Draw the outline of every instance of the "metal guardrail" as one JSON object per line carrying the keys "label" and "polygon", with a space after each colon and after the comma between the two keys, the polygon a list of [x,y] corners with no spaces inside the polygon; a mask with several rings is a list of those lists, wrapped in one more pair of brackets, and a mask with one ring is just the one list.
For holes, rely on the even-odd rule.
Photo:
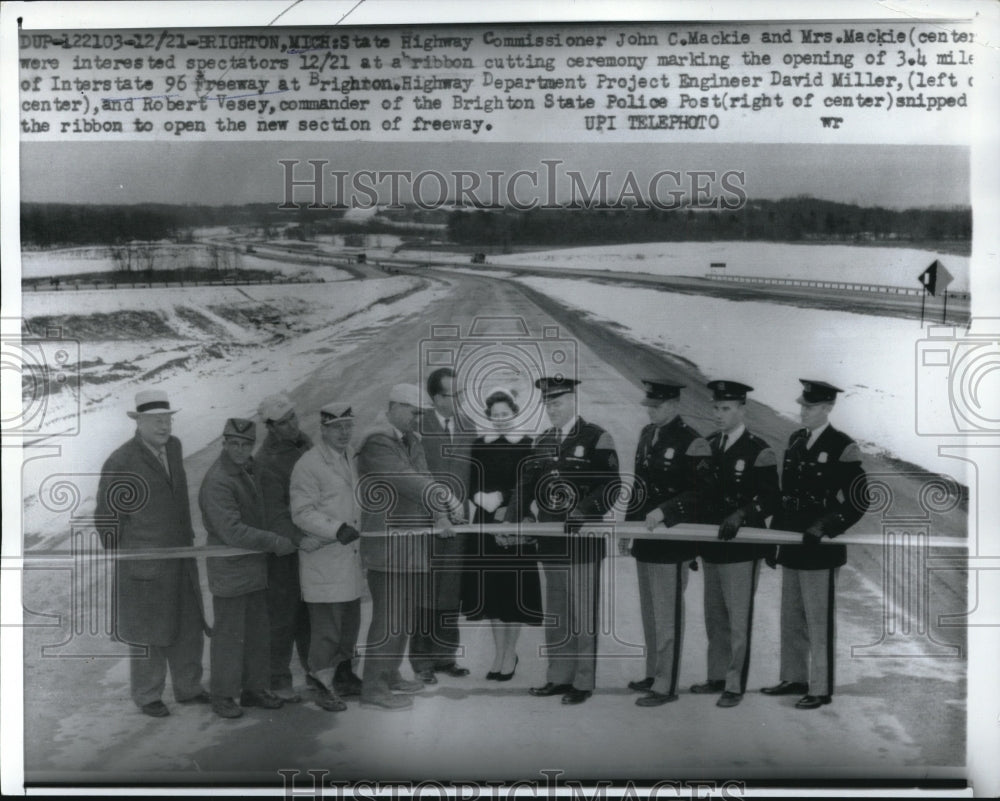
{"label": "metal guardrail", "polygon": [[[903,295],[920,296],[925,292],[922,288],[917,288],[888,285],[873,284],[862,282],[843,282],[813,279],[801,279],[779,278],[736,275],[723,275],[707,273],[703,276],[709,280],[740,283],[771,285],[798,286],[870,293],[897,294]],[[956,300],[970,300],[970,292],[955,292],[947,291],[948,298]]]}

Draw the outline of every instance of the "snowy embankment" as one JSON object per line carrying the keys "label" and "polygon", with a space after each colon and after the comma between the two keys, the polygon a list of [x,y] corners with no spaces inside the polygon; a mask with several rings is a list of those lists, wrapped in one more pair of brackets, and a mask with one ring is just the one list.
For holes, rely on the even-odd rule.
{"label": "snowy embankment", "polygon": [[[965,462],[938,456],[939,438],[916,435],[916,343],[927,335],[916,321],[770,304],[612,286],[579,279],[530,278],[515,280],[625,331],[628,336],[695,364],[707,380],[721,378],[742,381],[756,388],[751,398],[794,420],[799,420],[799,378],[824,380],[844,389],[831,418],[831,423],[851,434],[866,452],[898,458],[967,484]],[[707,433],[708,424],[697,425]]]}
{"label": "snowy embankment", "polygon": [[948,289],[958,292],[969,292],[969,258],[920,249],[839,245],[809,245],[738,241],[734,242],[672,242],[629,244],[563,249],[487,257],[490,264],[502,267],[508,265],[690,276],[700,277],[713,271],[711,263],[724,263],[727,267],[715,270],[720,274],[868,283],[919,288],[917,276],[937,258],[955,279]]}
{"label": "snowy embankment", "polygon": [[[154,243],[155,257],[153,265],[155,270],[170,270],[192,268],[207,270],[215,268],[226,270],[237,268],[261,270],[305,280],[312,276],[327,281],[351,279],[351,274],[325,265],[315,266],[274,258],[263,258],[228,248],[221,249],[203,244],[180,245],[169,243]],[[39,279],[108,272],[119,272],[123,281],[127,279],[129,273],[119,270],[111,251],[108,247],[83,247],[41,251],[26,251],[21,254],[21,274],[23,279]],[[141,264],[135,256],[133,266],[137,280],[142,280]]]}
{"label": "snowy embankment", "polygon": [[[43,407],[45,424],[42,434],[56,434],[47,442],[59,445],[58,467],[49,459],[39,461],[39,470],[24,469],[24,532],[28,537],[65,535],[65,515],[54,514],[38,503],[39,484],[51,472],[81,474],[78,480],[83,509],[92,501],[98,473],[107,454],[134,433],[134,423],[126,415],[137,389],[154,387],[167,392],[175,408],[183,409],[175,418],[175,431],[189,455],[217,438],[227,417],[254,417],[259,399],[274,392],[293,389],[321,365],[356,348],[374,327],[419,311],[448,291],[409,276],[352,282],[295,286],[204,287],[183,289],[124,290],[30,293],[24,295],[23,315],[31,331],[43,334],[58,325],[74,356],[78,342],[80,364],[67,363],[65,373],[79,373],[78,394],[70,382],[48,384],[59,391],[31,402]],[[58,436],[77,429],[75,436]]]}

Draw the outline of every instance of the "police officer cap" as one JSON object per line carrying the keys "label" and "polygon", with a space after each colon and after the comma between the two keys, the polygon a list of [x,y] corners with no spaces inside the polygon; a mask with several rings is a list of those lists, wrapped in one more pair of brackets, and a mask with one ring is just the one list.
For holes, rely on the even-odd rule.
{"label": "police officer cap", "polygon": [[658,406],[664,401],[679,398],[680,392],[685,386],[668,381],[659,379],[641,379],[646,391],[646,396],[641,405],[654,407]]}
{"label": "police officer cap", "polygon": [[745,401],[747,393],[753,391],[753,387],[738,382],[726,380],[716,380],[708,382],[707,386],[713,393],[713,399],[716,401]]}
{"label": "police officer cap", "polygon": [[826,382],[806,379],[799,379],[803,387],[802,394],[797,400],[798,404],[809,405],[823,403],[829,403],[835,401],[837,393],[843,392],[843,390]]}
{"label": "police officer cap", "polygon": [[320,423],[324,426],[339,422],[345,420],[354,420],[352,408],[347,402],[335,402],[323,406],[320,410]]}
{"label": "police officer cap", "polygon": [[256,440],[256,427],[253,420],[237,418],[230,418],[226,421],[223,433],[223,437],[234,437],[248,440],[252,442]]}
{"label": "police officer cap", "polygon": [[543,400],[547,400],[565,394],[575,392],[575,388],[581,381],[558,375],[551,377],[541,377],[535,381],[535,387],[541,390]]}

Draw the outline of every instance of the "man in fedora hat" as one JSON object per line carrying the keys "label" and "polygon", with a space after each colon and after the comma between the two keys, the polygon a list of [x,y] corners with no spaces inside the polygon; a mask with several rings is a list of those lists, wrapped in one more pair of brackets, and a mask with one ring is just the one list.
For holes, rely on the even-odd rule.
{"label": "man in fedora hat", "polygon": [[576,705],[587,701],[595,688],[600,567],[604,554],[604,539],[576,535],[581,523],[600,521],[615,501],[613,487],[620,479],[618,458],[612,438],[601,426],[584,421],[577,412],[577,380],[554,375],[536,380],[551,426],[535,440],[532,458],[523,472],[514,498],[508,508],[507,522],[565,522],[567,537],[540,537],[538,553],[546,581],[544,608],[554,623],[545,627],[548,662],[545,684],[528,690],[535,697],[561,695],[562,704]]}
{"label": "man in fedora hat", "polygon": [[354,428],[353,408],[347,402],[333,402],[320,409],[320,441],[297,461],[292,471],[290,485],[291,516],[295,524],[310,537],[320,540],[320,547],[311,551],[299,550],[299,577],[304,601],[308,604],[311,632],[308,659],[310,674],[323,689],[317,701],[320,707],[329,711],[341,711],[347,707],[339,697],[360,695],[361,681],[353,672],[352,665],[359,634],[364,577],[360,557],[360,511],[355,492],[357,484],[356,454],[350,443]]}
{"label": "man in fedora hat", "polygon": [[752,387],[733,380],[716,380],[706,384],[713,394],[713,413],[719,429],[708,438],[712,451],[710,488],[705,501],[704,522],[719,524],[718,541],[702,543],[699,549],[704,567],[704,616],[708,639],[707,680],[690,688],[695,694],[720,694],[715,704],[726,709],[740,704],[745,691],[750,659],[754,601],[759,571],[759,560],[773,550],[769,547],[735,541],[742,526],[763,528],[780,506],[780,493],[776,455],[766,441],[749,431],[746,425],[746,398]]}
{"label": "man in fedora hat", "polygon": [[362,507],[362,530],[385,535],[363,537],[361,551],[372,597],[372,617],[368,634],[363,671],[362,704],[393,710],[413,706],[407,695],[422,691],[425,682],[405,680],[399,670],[409,640],[412,665],[413,660],[412,639],[418,628],[417,607],[424,595],[429,565],[427,533],[408,533],[436,526],[438,536],[455,536],[450,523],[461,521],[462,503],[446,488],[440,495],[440,509],[433,507],[435,480],[428,470],[423,447],[416,432],[418,417],[424,405],[420,388],[412,384],[396,384],[390,391],[387,410],[362,437],[358,455],[359,497]]}
{"label": "man in fedora hat", "polygon": [[[263,497],[265,516],[265,528],[287,538],[298,547],[303,539],[303,531],[294,523],[290,510],[289,484],[293,468],[302,455],[312,447],[312,440],[300,429],[295,407],[284,392],[265,397],[258,406],[258,415],[268,431],[254,458],[256,476]],[[296,702],[300,700],[293,687],[290,663],[294,646],[297,650],[300,663],[308,672],[309,634],[308,608],[302,598],[299,577],[299,558],[295,553],[283,556],[268,554],[267,598],[270,627],[270,690],[285,702]]]}
{"label": "man in fedora hat", "polygon": [[821,538],[834,538],[862,518],[869,505],[866,476],[857,444],[847,435],[829,425],[829,416],[841,389],[821,380],[799,379],[803,389],[798,399],[803,427],[792,434],[784,459],[781,479],[782,504],[773,521],[773,528],[804,533],[802,545],[779,545],[777,562],[782,565],[780,682],[761,691],[769,696],[802,695],[795,705],[798,709],[815,709],[832,702],[834,683],[835,584],[838,570],[846,561],[846,548],[842,545],[820,545]]}
{"label": "man in fedora hat", "polygon": [[[169,666],[175,699],[180,703],[208,703],[208,695],[201,686],[203,637],[208,630],[205,623],[197,564],[193,557],[156,560],[117,561],[115,567],[116,618],[115,628],[118,639],[145,646],[148,653],[129,659],[131,697],[143,713],[156,718],[170,715],[161,699]],[[94,517],[105,547],[125,552],[137,549],[190,547],[194,539],[181,443],[172,433],[172,417],[178,410],[171,408],[166,392],[145,389],[135,395],[135,409],[126,413],[137,422],[135,436],[112,453],[103,465]],[[142,501],[123,508],[118,500]]]}
{"label": "man in fedora hat", "polygon": [[216,714],[224,718],[237,718],[243,714],[232,698],[239,696],[242,707],[257,706],[268,709],[280,708],[284,702],[270,692],[270,640],[266,593],[268,552],[282,555],[295,553],[296,547],[290,540],[265,528],[263,499],[252,472],[252,456],[256,435],[254,421],[231,417],[224,425],[222,453],[207,471],[200,487],[199,504],[207,534],[206,544],[232,546],[254,552],[235,556],[209,557],[206,561],[210,589],[213,595],[214,622],[211,649],[211,703]]}

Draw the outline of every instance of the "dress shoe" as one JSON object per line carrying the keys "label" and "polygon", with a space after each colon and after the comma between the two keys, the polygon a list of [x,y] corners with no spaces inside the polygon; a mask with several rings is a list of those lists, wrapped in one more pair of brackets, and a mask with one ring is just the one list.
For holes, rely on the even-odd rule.
{"label": "dress shoe", "polygon": [[592,691],[581,690],[574,688],[572,688],[562,695],[561,703],[565,705],[575,705],[583,703],[592,696]]}
{"label": "dress shoe", "polygon": [[737,706],[742,701],[742,694],[729,691],[724,691],[717,701],[716,706],[725,708]]}
{"label": "dress shoe", "polygon": [[819,696],[807,694],[798,700],[794,706],[798,709],[815,709],[832,702],[832,696],[828,695],[819,695]]}
{"label": "dress shoe", "polygon": [[283,703],[300,703],[302,699],[300,695],[294,691],[294,689],[290,687],[280,687],[282,688],[272,689],[271,692],[274,696],[282,700]]}
{"label": "dress shoe", "polygon": [[500,671],[489,671],[486,675],[486,680],[497,680],[500,675],[501,675]]}
{"label": "dress shoe", "polygon": [[690,688],[690,692],[696,694],[713,694],[725,691],[725,680],[707,680],[706,682],[694,685]]}
{"label": "dress shoe", "polygon": [[143,714],[153,717],[165,717],[170,715],[169,709],[167,707],[162,701],[158,700],[142,705],[141,710]]}
{"label": "dress shoe", "polygon": [[678,700],[678,696],[676,693],[672,694],[667,694],[655,692],[650,690],[645,696],[636,699],[636,705],[642,707],[653,707],[658,706]]}
{"label": "dress shoe", "polygon": [[307,687],[318,692],[327,692],[326,687],[322,684],[323,683],[307,672],[306,679],[306,683]]}
{"label": "dress shoe", "polygon": [[218,696],[211,697],[211,704],[213,712],[218,716],[223,718],[232,719],[238,718],[243,715],[243,711],[231,698]]}
{"label": "dress shoe", "polygon": [[496,679],[498,681],[503,682],[510,681],[514,676],[519,659],[519,657],[515,656],[515,662],[514,669],[508,673],[498,673]]}
{"label": "dress shoe", "polygon": [[244,690],[241,694],[240,699],[240,705],[243,707],[258,707],[266,709],[277,709],[282,707],[284,703],[281,699],[267,690],[255,691]]}
{"label": "dress shoe", "polygon": [[442,673],[455,678],[461,678],[469,675],[471,670],[461,667],[454,663],[442,666],[435,666],[433,670],[436,673]]}
{"label": "dress shoe", "polygon": [[[423,691],[425,687],[425,681],[399,679],[389,685],[389,689],[394,692],[408,694],[418,693]],[[436,683],[436,678],[432,683]]]}
{"label": "dress shoe", "polygon": [[338,667],[334,676],[333,686],[336,693],[344,697],[351,697],[360,695],[362,687],[362,679],[356,675],[351,668],[351,660],[345,660]]}
{"label": "dress shoe", "polygon": [[412,699],[404,695],[398,695],[387,694],[383,695],[367,696],[362,695],[360,703],[364,707],[374,707],[391,710],[411,708],[413,705]]}
{"label": "dress shoe", "polygon": [[803,682],[797,682],[781,681],[779,684],[761,689],[761,693],[772,696],[793,695],[802,695],[808,693],[808,685]]}
{"label": "dress shoe", "polygon": [[555,695],[560,695],[574,689],[571,684],[556,684],[552,682],[548,682],[540,687],[534,687],[529,689],[529,693],[536,697],[547,697]]}
{"label": "dress shoe", "polygon": [[178,699],[177,702],[183,705],[200,704],[211,704],[211,697],[206,691],[202,690],[202,691],[191,697],[183,699]]}
{"label": "dress shoe", "polygon": [[335,712],[347,710],[347,704],[335,694],[327,692],[326,694],[318,697],[316,701],[317,705],[322,709],[326,711],[333,711]]}
{"label": "dress shoe", "polygon": [[438,681],[433,670],[431,669],[428,669],[415,672],[415,678],[424,684],[429,685],[434,685],[438,683]]}
{"label": "dress shoe", "polygon": [[628,682],[628,689],[637,692],[650,692],[654,681],[654,677],[647,677],[641,680],[637,680]]}

